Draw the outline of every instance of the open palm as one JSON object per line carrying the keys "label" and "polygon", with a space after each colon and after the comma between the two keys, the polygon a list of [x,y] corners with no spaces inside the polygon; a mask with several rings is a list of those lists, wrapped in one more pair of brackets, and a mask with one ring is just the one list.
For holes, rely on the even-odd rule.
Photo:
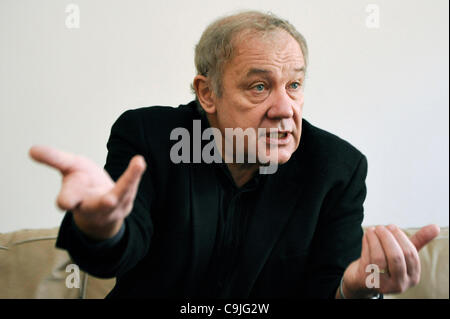
{"label": "open palm", "polygon": [[102,239],[112,237],[119,229],[124,219],[131,211],[141,177],[146,167],[143,157],[139,155],[134,156],[131,160],[127,169],[115,183],[105,170],[89,159],[85,157],[65,152],[46,146],[33,146],[29,152],[30,156],[37,161],[59,170],[63,176],[61,189],[57,199],[57,205],[63,210],[70,210],[74,215],[74,219],[78,227],[93,238]]}

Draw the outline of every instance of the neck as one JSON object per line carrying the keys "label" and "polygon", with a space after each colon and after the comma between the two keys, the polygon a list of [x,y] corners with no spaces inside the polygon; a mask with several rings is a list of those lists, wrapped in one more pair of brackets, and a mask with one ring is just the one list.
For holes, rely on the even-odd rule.
{"label": "neck", "polygon": [[[222,136],[214,136],[215,141],[218,137],[221,141],[222,149],[219,149],[222,158],[225,162],[229,170],[236,185],[239,188],[246,184],[255,174],[259,167],[258,163],[232,163],[234,162],[228,163],[225,159],[225,141],[223,132],[221,130]],[[217,122],[215,116],[207,113],[206,116],[210,126],[217,128],[219,127]],[[231,161],[235,160],[233,154],[228,156],[230,156]]]}
{"label": "neck", "polygon": [[238,188],[239,188],[246,184],[255,174],[258,169],[258,168],[257,164],[245,164],[227,163],[227,165],[229,169],[235,183]]}

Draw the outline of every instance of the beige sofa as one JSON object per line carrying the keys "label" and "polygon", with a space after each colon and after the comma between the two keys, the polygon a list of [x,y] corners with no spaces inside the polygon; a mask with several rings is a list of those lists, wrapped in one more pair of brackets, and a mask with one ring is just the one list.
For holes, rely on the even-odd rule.
{"label": "beige sofa", "polygon": [[[71,260],[66,251],[55,248],[55,244],[58,228],[51,229],[25,230],[0,234],[0,298],[74,298],[89,299],[104,298],[115,284],[115,279],[99,279],[80,271],[78,276]],[[403,294],[385,296],[385,298],[449,298],[449,248],[448,227],[441,229],[440,235],[420,251],[422,274],[420,283]],[[412,235],[417,229],[404,229],[408,235]]]}

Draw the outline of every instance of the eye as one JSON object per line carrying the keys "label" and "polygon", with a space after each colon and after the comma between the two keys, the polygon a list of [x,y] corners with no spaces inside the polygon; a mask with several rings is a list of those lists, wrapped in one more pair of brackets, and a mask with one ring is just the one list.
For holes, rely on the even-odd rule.
{"label": "eye", "polygon": [[290,88],[294,89],[295,90],[299,88],[300,88],[301,84],[302,83],[296,82],[294,82],[290,84]]}
{"label": "eye", "polygon": [[258,84],[254,86],[253,89],[254,89],[258,92],[263,92],[265,88],[265,85],[263,84]]}

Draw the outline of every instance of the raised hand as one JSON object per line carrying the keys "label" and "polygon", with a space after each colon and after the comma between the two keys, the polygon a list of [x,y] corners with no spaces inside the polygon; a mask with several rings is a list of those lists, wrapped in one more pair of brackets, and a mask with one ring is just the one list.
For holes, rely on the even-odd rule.
{"label": "raised hand", "polygon": [[146,168],[145,159],[140,155],[134,156],[122,176],[115,183],[105,170],[89,159],[81,156],[65,152],[46,146],[32,146],[29,151],[29,155],[35,160],[59,170],[63,177],[61,190],[57,198],[57,205],[63,210],[72,210],[76,226],[88,236],[94,239],[100,240],[112,237],[119,231],[124,219],[131,211],[141,177]]}
{"label": "raised hand", "polygon": [[[348,266],[344,274],[344,289],[346,297],[364,298],[375,293],[402,293],[419,282],[420,278],[420,263],[418,251],[422,248],[439,234],[440,230],[437,225],[429,225],[422,228],[409,238],[406,235],[401,229],[394,225],[371,227],[365,232],[363,239],[361,257]],[[371,274],[367,272],[367,265],[376,265],[379,270],[379,287],[367,287],[366,279]]]}

